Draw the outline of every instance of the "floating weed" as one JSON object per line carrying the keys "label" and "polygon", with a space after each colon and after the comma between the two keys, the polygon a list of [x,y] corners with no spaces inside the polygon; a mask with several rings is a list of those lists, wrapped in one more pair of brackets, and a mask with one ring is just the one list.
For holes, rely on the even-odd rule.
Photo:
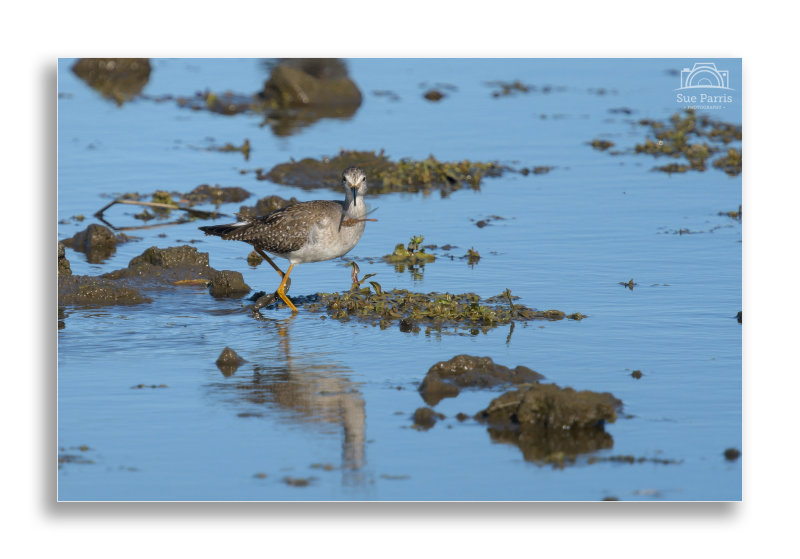
{"label": "floating weed", "polygon": [[499,176],[510,169],[495,162],[483,162],[466,160],[446,162],[437,160],[433,155],[424,160],[402,159],[393,162],[383,152],[342,150],[337,156],[318,159],[309,158],[278,164],[266,173],[259,169],[254,170],[258,179],[309,189],[334,187],[340,182],[342,169],[355,165],[362,167],[368,176],[370,195],[398,192],[428,192],[439,189],[443,195],[462,188],[479,189],[483,178]]}
{"label": "floating weed", "polygon": [[222,146],[214,146],[207,148],[209,151],[226,152],[238,152],[244,155],[245,160],[249,160],[251,148],[250,144],[249,139],[245,139],[241,146],[237,146],[231,143],[227,143]]}
{"label": "floating weed", "polygon": [[[685,159],[685,162],[656,166],[654,170],[670,173],[684,173],[690,171],[704,171],[708,168],[706,162],[712,155],[721,152],[720,144],[726,145],[734,141],[742,141],[742,126],[711,120],[708,116],[698,117],[693,109],[688,109],[683,113],[676,113],[670,119],[669,124],[646,119],[640,120],[639,125],[650,127],[652,136],[647,138],[644,142],[635,146],[634,151],[655,156],[665,156]],[[741,149],[730,147],[727,152],[729,154],[714,161],[714,167],[722,170],[731,176],[738,176],[741,172]]]}
{"label": "floating weed", "polygon": [[385,255],[384,258],[387,262],[394,263],[403,262],[401,263],[412,264],[432,262],[435,260],[435,255],[425,252],[425,248],[421,246],[425,238],[420,235],[412,236],[407,246],[400,243],[396,245],[393,253]]}
{"label": "floating weed", "polygon": [[579,320],[585,317],[578,312],[568,316],[562,311],[556,310],[539,311],[512,301],[519,299],[508,290],[496,296],[483,300],[475,293],[452,294],[448,293],[419,293],[402,290],[384,291],[377,282],[370,282],[374,291],[366,288],[339,293],[318,293],[305,307],[314,312],[325,312],[328,316],[342,321],[359,320],[385,328],[396,322],[403,322],[408,330],[418,331],[419,326],[427,326],[429,330],[437,331],[467,329],[472,333],[485,332],[492,328],[515,321],[575,319]]}

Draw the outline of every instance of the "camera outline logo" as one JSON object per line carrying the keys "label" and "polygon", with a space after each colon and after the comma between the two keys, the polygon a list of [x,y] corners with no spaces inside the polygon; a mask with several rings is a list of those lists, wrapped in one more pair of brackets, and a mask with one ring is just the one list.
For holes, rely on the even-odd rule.
{"label": "camera outline logo", "polygon": [[729,86],[729,72],[726,70],[719,70],[714,62],[696,62],[691,69],[687,68],[682,69],[680,77],[681,79],[681,87],[675,90],[698,89],[719,89],[732,90]]}

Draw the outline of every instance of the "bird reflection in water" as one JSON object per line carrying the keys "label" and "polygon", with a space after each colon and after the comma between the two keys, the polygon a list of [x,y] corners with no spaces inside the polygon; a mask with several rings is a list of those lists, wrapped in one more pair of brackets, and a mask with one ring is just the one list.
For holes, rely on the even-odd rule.
{"label": "bird reflection in water", "polygon": [[293,425],[302,424],[331,435],[343,432],[341,466],[344,485],[356,486],[365,484],[365,477],[361,469],[365,465],[366,419],[365,404],[357,384],[348,379],[347,374],[353,372],[346,367],[330,361],[322,361],[319,354],[293,354],[290,349],[290,327],[295,317],[278,320],[261,319],[275,328],[266,328],[266,332],[277,332],[278,348],[262,358],[253,357],[248,360],[252,363],[252,372],[244,373],[242,368],[224,383],[215,383],[212,388],[235,392],[237,404],[247,402],[247,416],[260,415],[252,412],[254,406],[280,410],[276,418]]}

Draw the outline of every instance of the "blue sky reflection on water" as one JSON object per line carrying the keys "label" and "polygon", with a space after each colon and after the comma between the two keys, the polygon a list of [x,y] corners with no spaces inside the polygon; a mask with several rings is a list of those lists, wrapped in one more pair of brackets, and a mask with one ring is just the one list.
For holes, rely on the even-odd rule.
{"label": "blue sky reflection on water", "polygon": [[[741,327],[734,317],[741,308],[741,224],[719,213],[739,208],[742,182],[717,170],[669,175],[649,170],[662,161],[635,154],[612,156],[587,145],[597,137],[629,149],[645,137],[639,119],[665,120],[683,107],[674,101],[682,70],[697,60],[361,60],[347,61],[350,74],[365,96],[361,108],[350,118],[321,120],[288,136],[276,137],[259,116],[228,117],[140,99],[117,108],[71,74],[71,59],[59,63],[59,220],[59,240],[83,230],[111,192],[189,191],[201,183],[246,187],[258,198],[271,194],[301,199],[339,198],[339,191],[308,192],[256,179],[239,171],[351,149],[384,150],[391,157],[493,160],[513,166],[553,166],[549,174],[485,178],[479,191],[459,190],[448,195],[396,194],[370,197],[376,218],[349,257],[380,257],[415,233],[459,256],[474,247],[483,256],[476,265],[444,257],[425,267],[421,280],[378,261],[359,265],[385,288],[477,293],[485,298],[509,288],[527,306],[588,314],[586,320],[519,324],[475,336],[427,335],[326,320],[307,312],[264,311],[264,321],[253,321],[235,300],[216,300],[200,289],[158,290],[149,305],[95,309],[66,308],[65,328],[59,331],[59,447],[89,446],[90,464],[65,463],[59,471],[60,500],[372,500],[596,500],[612,495],[624,500],[740,500],[742,462],[726,462],[721,455],[727,447],[741,448]],[[482,424],[454,419],[459,412],[473,415],[503,391],[466,391],[435,406],[447,418],[425,433],[411,429],[411,414],[424,404],[415,388],[431,365],[461,353],[488,356],[506,366],[526,365],[561,386],[611,392],[625,403],[622,417],[607,427],[614,445],[593,455],[676,459],[681,464],[588,464],[585,456],[562,470],[526,462],[516,445],[493,442]],[[247,266],[248,246],[205,237],[190,224],[134,232],[142,240],[124,244],[103,264],[89,264],[80,252],[66,251],[74,273],[94,275],[123,267],[149,246],[174,246],[194,240],[216,269],[238,270],[255,289],[273,289],[274,271]],[[268,70],[257,60],[155,60],[145,95],[191,95],[204,89],[253,93],[263,85]],[[292,296],[349,288],[349,271],[340,260],[298,266],[293,272]],[[729,72],[734,103],[701,113],[720,120],[741,123],[741,61],[713,60]],[[214,361],[226,345],[248,360],[229,378],[221,374]],[[247,137],[253,148],[251,158],[205,150],[210,144],[240,143]],[[535,91],[493,98],[496,80],[533,84]],[[118,224],[135,225],[130,208],[116,208],[112,216]],[[421,96],[432,86],[443,90],[446,98],[434,104]],[[306,488],[288,485],[283,478],[314,478]],[[481,229],[474,224],[491,216],[502,216]],[[632,292],[618,284],[633,278],[638,284]],[[168,388],[132,389],[143,382]],[[239,204],[219,208],[232,215]]]}

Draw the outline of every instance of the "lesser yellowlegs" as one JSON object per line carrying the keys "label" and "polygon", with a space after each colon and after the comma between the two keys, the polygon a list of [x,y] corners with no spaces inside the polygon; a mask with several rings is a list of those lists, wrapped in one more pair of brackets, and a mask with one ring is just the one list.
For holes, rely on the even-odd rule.
{"label": "lesser yellowlegs", "polygon": [[[360,239],[365,228],[367,209],[363,197],[367,190],[366,174],[358,167],[349,167],[342,173],[342,185],[345,190],[345,201],[318,200],[298,203],[272,212],[264,216],[243,219],[237,223],[199,227],[208,235],[218,236],[226,240],[237,240],[251,244],[255,249],[281,276],[281,282],[277,290],[278,296],[296,313],[297,309],[285,293],[289,275],[296,264],[329,260],[342,256],[354,248]],[[265,253],[288,259],[291,264],[285,274]]]}

